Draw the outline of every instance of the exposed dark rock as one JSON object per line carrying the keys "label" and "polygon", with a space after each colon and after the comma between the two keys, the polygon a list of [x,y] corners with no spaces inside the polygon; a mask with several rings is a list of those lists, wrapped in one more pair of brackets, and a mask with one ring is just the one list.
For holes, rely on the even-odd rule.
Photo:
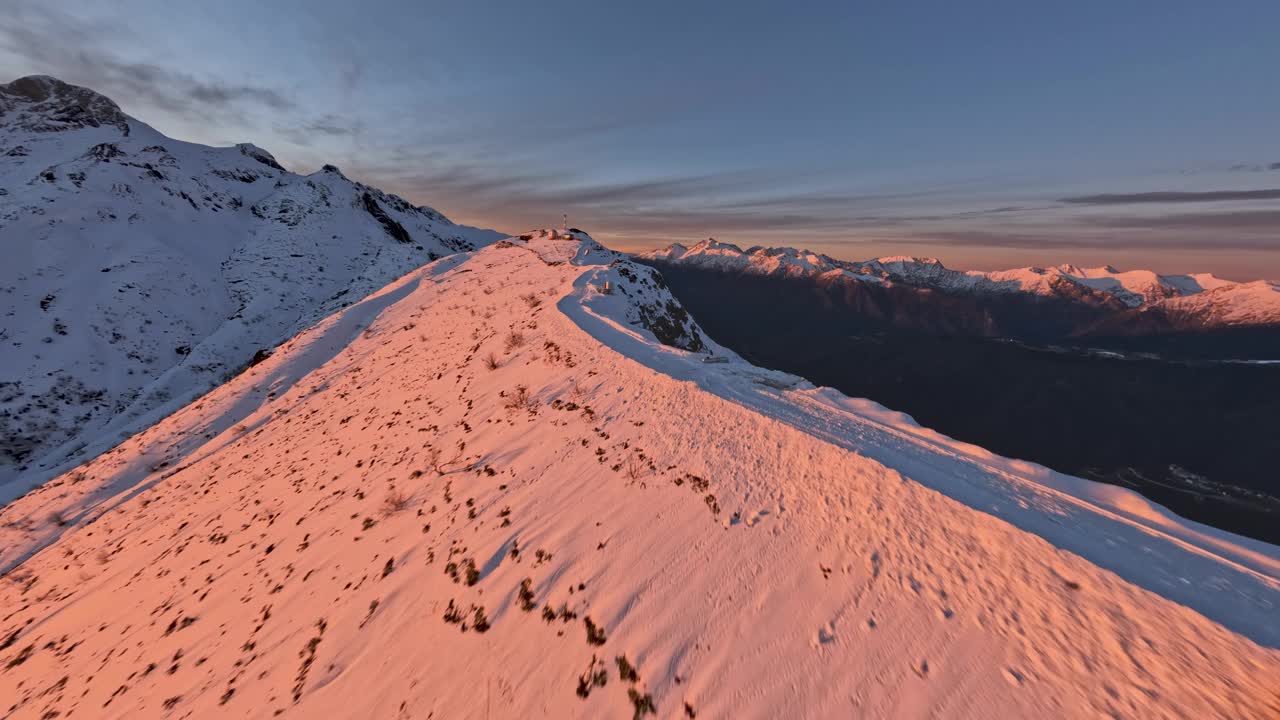
{"label": "exposed dark rock", "polygon": [[69,84],[51,77],[38,75],[24,77],[0,86],[0,118],[13,114],[19,117],[14,124],[34,132],[53,132],[87,127],[116,126],[125,136],[129,134],[128,118],[113,101],[89,89]]}
{"label": "exposed dark rock", "polygon": [[387,214],[378,204],[370,192],[365,191],[362,196],[362,202],[364,209],[380,223],[387,234],[394,239],[403,243],[412,243],[412,239],[408,232],[396,221]]}
{"label": "exposed dark rock", "polygon": [[245,183],[253,183],[260,177],[256,173],[249,171],[240,169],[232,170],[225,170],[217,169],[213,171],[216,176]]}
{"label": "exposed dark rock", "polygon": [[86,157],[99,161],[108,161],[112,158],[123,156],[125,153],[119,149],[118,145],[114,143],[100,143],[90,148],[86,155]]}
{"label": "exposed dark rock", "polygon": [[640,324],[651,332],[660,343],[692,352],[701,352],[707,348],[697,324],[679,302],[669,294],[660,273],[655,268],[635,264],[629,261],[615,261],[610,265],[620,278],[617,291],[630,297],[637,312]]}
{"label": "exposed dark rock", "polygon": [[696,327],[689,327],[693,324],[686,310],[674,300],[669,300],[665,303],[641,304],[637,306],[641,316],[642,323],[661,343],[693,352],[699,352],[705,349],[705,344]]}
{"label": "exposed dark rock", "polygon": [[285,168],[279,164],[271,154],[261,148],[248,143],[243,143],[236,146],[242,154],[276,170],[285,171]]}

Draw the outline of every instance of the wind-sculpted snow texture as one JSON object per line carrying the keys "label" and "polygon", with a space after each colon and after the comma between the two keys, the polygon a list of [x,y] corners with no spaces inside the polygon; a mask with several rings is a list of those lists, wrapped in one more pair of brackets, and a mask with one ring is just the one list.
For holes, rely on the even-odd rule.
{"label": "wind-sculpted snow texture", "polygon": [[250,361],[303,328],[430,260],[496,240],[499,234],[456,225],[437,212],[347,179],[332,165],[306,177],[287,172],[266,151],[248,144],[217,149],[173,140],[123,113],[108,97],[38,75],[0,86],[0,285],[0,503],[53,475],[55,466],[90,458],[239,372]]}
{"label": "wind-sculpted snow texture", "polygon": [[747,364],[706,338],[652,275],[576,233],[538,232],[436,261],[305,330],[255,366],[111,451],[40,487],[0,511],[0,698],[11,717],[437,717],[1016,717],[1271,718],[1280,713],[1280,551],[1179,520],[1134,495],[990,455],[921,429],[904,416]]}

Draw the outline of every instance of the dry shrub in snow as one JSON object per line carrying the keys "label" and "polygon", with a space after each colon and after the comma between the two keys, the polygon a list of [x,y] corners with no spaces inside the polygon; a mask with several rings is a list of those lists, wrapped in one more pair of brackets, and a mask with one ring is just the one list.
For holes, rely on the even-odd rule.
{"label": "dry shrub in snow", "polygon": [[505,405],[509,409],[519,409],[533,411],[537,409],[537,401],[530,395],[526,386],[522,385],[517,385],[514,391],[509,395]]}
{"label": "dry shrub in snow", "polygon": [[408,505],[408,497],[402,492],[394,488],[392,488],[384,499],[383,506],[383,515],[390,515],[404,510]]}

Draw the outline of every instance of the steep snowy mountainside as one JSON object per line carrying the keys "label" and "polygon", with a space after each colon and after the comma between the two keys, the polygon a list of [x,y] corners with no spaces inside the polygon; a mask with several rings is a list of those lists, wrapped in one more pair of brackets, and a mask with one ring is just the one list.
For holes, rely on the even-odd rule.
{"label": "steep snowy mountainside", "polygon": [[1280,283],[1261,280],[1252,282],[1223,284],[1191,295],[1168,297],[1105,319],[1089,331],[1095,334],[1111,333],[1119,335],[1143,333],[1148,328],[1194,331],[1205,328],[1270,326],[1280,323]]}
{"label": "steep snowy mountainside", "polygon": [[[10,716],[183,717],[834,717],[1007,716],[1274,717],[1280,665],[1280,549],[1188,523],[1126,491],[1065,477],[941,437],[884,408],[746,364],[704,336],[652,275],[576,233],[538,232],[437,260],[302,332],[262,362],[122,444],[0,509],[0,608],[0,692]],[[659,342],[640,306],[667,310],[655,327],[681,327],[677,345],[700,339],[699,353]]]}
{"label": "steep snowy mountainside", "polygon": [[1280,282],[1258,281],[1216,287],[1194,296],[1170,298],[1156,304],[1169,314],[1185,314],[1196,318],[1194,322],[1195,326],[1214,325],[1252,325],[1273,322],[1280,314]]}
{"label": "steep snowy mountainside", "polygon": [[[1234,283],[1209,274],[1161,275],[1147,270],[1121,271],[1109,266],[1088,269],[1066,264],[1048,268],[1030,267],[996,271],[961,271],[948,269],[938,259],[903,256],[884,257],[865,261],[843,261],[805,250],[754,247],[744,251],[735,245],[710,239],[689,247],[677,244],[639,256],[644,259],[712,269],[768,275],[815,276],[839,272],[843,277],[872,282],[890,282],[953,293],[972,294],[1003,294],[1016,293],[1069,300],[1120,312],[1130,308],[1147,308],[1171,301],[1171,308],[1203,319],[1214,327],[1280,323],[1280,294],[1272,283],[1252,288],[1253,283]],[[1230,307],[1248,305],[1248,312],[1233,312]]]}
{"label": "steep snowy mountainside", "polygon": [[0,337],[4,360],[0,375],[0,502],[37,483],[70,455],[99,452],[234,374],[254,357],[322,317],[432,259],[498,239],[497,233],[456,225],[437,212],[346,178],[332,165],[305,177],[288,172],[266,151],[248,144],[219,149],[170,139],[122,112],[108,97],[47,77],[34,75],[0,86],[0,244],[7,260],[0,269]]}

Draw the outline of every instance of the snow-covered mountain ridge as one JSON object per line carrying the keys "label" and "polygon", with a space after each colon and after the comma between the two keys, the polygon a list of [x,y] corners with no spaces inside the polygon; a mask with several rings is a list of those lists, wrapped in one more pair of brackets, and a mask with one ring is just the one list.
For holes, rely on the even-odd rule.
{"label": "snow-covered mountain ridge", "polygon": [[1072,265],[1021,268],[997,271],[963,271],[946,268],[938,259],[897,256],[861,261],[844,261],[803,249],[754,247],[744,250],[735,245],[708,239],[688,248],[679,244],[639,255],[643,259],[725,271],[784,276],[841,277],[872,283],[888,282],[952,293],[1017,293],[1070,300],[1110,308],[1119,313],[1168,313],[1201,330],[1216,327],[1280,324],[1280,283],[1261,281],[1242,283],[1224,280],[1208,274],[1162,275],[1146,270],[1120,271],[1113,267],[1083,268]]}
{"label": "snow-covered mountain ridge", "polygon": [[705,337],[653,273],[575,233],[537,232],[432,262],[314,325],[200,400],[0,510],[0,608],[0,695],[10,716],[183,717],[893,717],[1086,716],[1263,718],[1275,715],[1280,664],[1280,549],[1184,521],[1130,492],[1063,476],[931,433],[896,412],[748,364]]}
{"label": "snow-covered mountain ridge", "polygon": [[306,177],[288,172],[266,151],[248,144],[218,149],[175,140],[124,114],[114,102],[98,93],[41,75],[0,85],[0,244],[7,259],[0,269],[0,343],[4,360],[0,380],[0,501],[39,481],[69,456],[100,451],[216,385],[300,329],[430,260],[499,239],[499,233],[456,225],[437,212],[349,179],[331,165]]}

